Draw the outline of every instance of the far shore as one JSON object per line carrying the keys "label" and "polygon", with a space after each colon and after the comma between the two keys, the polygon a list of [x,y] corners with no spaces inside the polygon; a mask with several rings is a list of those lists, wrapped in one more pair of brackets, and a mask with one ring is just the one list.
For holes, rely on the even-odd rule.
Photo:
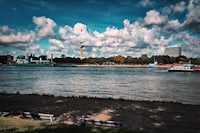
{"label": "far shore", "polygon": [[[114,64],[110,65],[102,64],[103,65],[97,64],[74,64],[62,63],[58,63],[54,66],[63,66],[64,68],[64,66],[68,67],[66,66],[79,67],[117,67],[121,68],[119,67],[124,68],[149,68],[149,65],[147,64]],[[158,68],[168,68],[172,66],[172,64],[167,64],[165,65],[158,65],[157,69]]]}
{"label": "far shore", "polygon": [[146,63],[145,65],[139,64],[132,65],[124,64],[119,64],[107,65],[101,64],[103,65],[97,64],[75,64],[61,63],[57,63],[56,66],[69,66],[82,67],[80,66],[87,67],[125,67],[140,68],[148,68],[149,67]]}
{"label": "far shore", "polygon": [[[58,67],[111,67],[126,68],[150,68],[148,64],[81,64],[65,63],[57,63],[53,66]],[[172,64],[158,64],[157,67],[153,67],[156,68],[161,68],[166,69],[171,67],[175,65]],[[13,64],[5,65],[4,63],[4,65],[0,65],[1,66],[14,66],[12,65],[16,66]],[[199,67],[200,67],[200,66],[196,66]]]}
{"label": "far shore", "polygon": [[127,125],[130,130],[139,131],[159,133],[199,133],[200,129],[200,120],[199,122],[200,114],[200,105],[193,105],[177,103],[169,102],[147,101],[136,101],[119,99],[103,98],[74,97],[57,97],[45,95],[29,94],[24,95],[18,94],[5,94],[1,93],[0,96],[0,111],[5,111],[10,113],[10,117],[18,118],[20,114],[26,111],[30,112],[41,113],[48,113],[53,114],[57,117],[63,120],[64,123],[69,124],[78,124],[81,117],[85,116],[95,120],[109,120],[122,122],[123,124]]}

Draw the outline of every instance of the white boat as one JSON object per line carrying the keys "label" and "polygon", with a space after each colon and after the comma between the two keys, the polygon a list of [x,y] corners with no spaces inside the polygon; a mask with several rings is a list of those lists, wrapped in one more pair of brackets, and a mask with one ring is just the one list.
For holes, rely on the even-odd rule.
{"label": "white boat", "polygon": [[154,63],[149,63],[149,67],[152,68],[157,68],[159,66],[157,64],[159,63],[155,60],[155,56],[154,58]]}
{"label": "white boat", "polygon": [[182,63],[182,65],[178,66],[173,66],[168,69],[169,72],[194,72],[197,70],[195,69],[194,68],[194,64],[188,63]]}

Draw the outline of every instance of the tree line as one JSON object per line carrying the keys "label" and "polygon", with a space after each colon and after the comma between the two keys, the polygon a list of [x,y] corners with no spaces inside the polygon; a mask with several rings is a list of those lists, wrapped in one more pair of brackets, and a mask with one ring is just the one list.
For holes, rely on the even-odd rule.
{"label": "tree line", "polygon": [[106,63],[123,64],[147,64],[152,63],[154,62],[154,58],[158,63],[163,64],[170,64],[181,61],[186,62],[192,61],[190,62],[194,64],[200,65],[200,58],[188,58],[185,56],[172,57],[165,55],[163,55],[153,56],[149,58],[146,54],[144,54],[140,57],[134,57],[130,56],[124,57],[120,55],[111,57],[92,57],[86,58],[81,60],[80,58],[71,57],[67,57],[64,55],[61,56],[61,58],[54,58],[54,60],[52,60],[56,63],[63,64],[97,64],[101,65]]}

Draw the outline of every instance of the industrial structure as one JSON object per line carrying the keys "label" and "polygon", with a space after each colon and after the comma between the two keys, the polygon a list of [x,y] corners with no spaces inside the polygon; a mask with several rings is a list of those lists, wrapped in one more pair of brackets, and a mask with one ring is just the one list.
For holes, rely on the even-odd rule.
{"label": "industrial structure", "polygon": [[16,62],[16,64],[51,64],[53,61],[53,54],[43,55],[42,55],[38,57],[37,57],[33,54],[30,55],[30,56],[27,54],[23,55],[21,55],[17,57]]}
{"label": "industrial structure", "polygon": [[172,57],[176,57],[181,56],[181,47],[172,47],[168,48],[165,48],[165,55],[171,56]]}
{"label": "industrial structure", "polygon": [[13,56],[9,55],[1,55],[0,58],[0,65],[6,64],[4,65],[9,65],[13,63]]}
{"label": "industrial structure", "polygon": [[82,40],[80,43],[80,60],[84,59],[83,58],[83,48],[84,46]]}

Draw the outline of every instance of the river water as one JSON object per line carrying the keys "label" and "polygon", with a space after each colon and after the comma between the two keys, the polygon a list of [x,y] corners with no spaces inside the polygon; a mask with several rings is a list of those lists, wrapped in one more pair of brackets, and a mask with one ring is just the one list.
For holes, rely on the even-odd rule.
{"label": "river water", "polygon": [[155,68],[130,68],[108,67],[22,67],[8,66],[6,67],[0,67],[0,92],[13,93],[19,92],[22,94],[29,94],[33,93],[42,94],[49,94],[59,96],[74,96],[105,97],[119,98],[135,100],[162,101],[166,101],[179,102],[189,104],[200,104],[200,73],[189,73],[173,72],[169,72],[165,69]]}

